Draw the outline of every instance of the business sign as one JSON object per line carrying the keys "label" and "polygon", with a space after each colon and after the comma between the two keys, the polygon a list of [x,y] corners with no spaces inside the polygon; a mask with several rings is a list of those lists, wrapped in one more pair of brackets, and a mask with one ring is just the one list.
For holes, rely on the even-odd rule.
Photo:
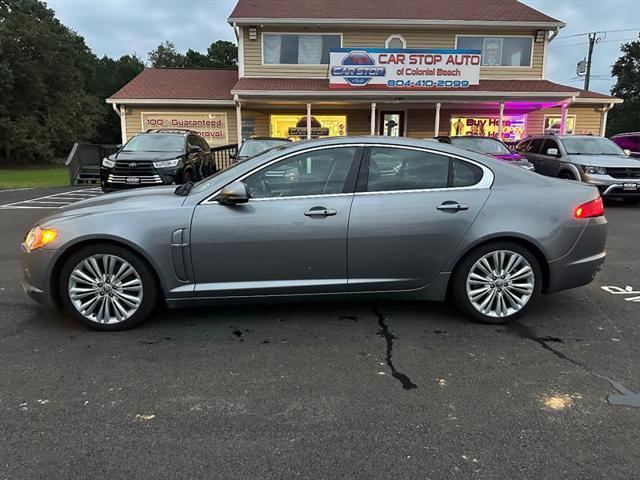
{"label": "business sign", "polygon": [[482,53],[478,50],[441,50],[419,49],[356,49],[342,48],[330,50],[329,81],[330,88],[358,88],[371,87],[394,89],[434,89],[445,88],[462,89],[479,84],[479,77]]}
{"label": "business sign", "polygon": [[[499,138],[498,131],[499,117],[495,116],[488,117],[485,116],[481,117],[452,117],[450,135],[455,136],[464,136],[468,135],[479,136],[483,136],[495,138]],[[504,116],[502,127],[502,140],[508,142],[522,140],[526,135],[526,115],[517,115],[515,116]]]}
{"label": "business sign", "polygon": [[[270,116],[271,131],[271,135],[275,137],[285,137],[294,140],[307,139],[307,119],[306,115],[285,115],[275,114]],[[311,117],[311,137],[316,138],[334,136],[346,136],[346,123],[347,119],[346,115],[315,115]]]}
{"label": "business sign", "polygon": [[141,115],[143,132],[149,129],[186,129],[194,131],[201,136],[212,146],[228,145],[228,129],[227,114],[223,112],[142,112]]}

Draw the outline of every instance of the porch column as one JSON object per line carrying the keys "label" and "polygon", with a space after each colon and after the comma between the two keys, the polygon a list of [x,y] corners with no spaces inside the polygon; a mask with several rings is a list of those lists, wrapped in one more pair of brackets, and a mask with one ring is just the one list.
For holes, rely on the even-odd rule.
{"label": "porch column", "polygon": [[504,114],[504,109],[505,105],[504,102],[500,102],[499,107],[498,129],[498,139],[502,140],[503,132],[502,133],[503,127],[502,129],[503,124]]}
{"label": "porch column", "polygon": [[311,139],[311,103],[307,103],[306,105],[307,109],[306,119],[307,135],[307,140]]}
{"label": "porch column", "polygon": [[566,133],[567,114],[568,112],[568,104],[564,101],[561,105],[561,118],[560,131],[560,135],[565,135]]}
{"label": "porch column", "polygon": [[605,135],[607,123],[608,112],[613,108],[614,104],[612,103],[607,107],[603,108],[603,110],[601,114],[600,135],[600,136],[605,137]]}
{"label": "porch column", "polygon": [[440,114],[441,103],[439,102],[435,104],[435,110],[434,131],[434,137],[437,137],[439,134]]}
{"label": "porch column", "polygon": [[371,103],[370,125],[370,135],[373,135],[372,136],[376,134],[376,127],[375,129],[376,123],[376,103]]}
{"label": "porch column", "polygon": [[237,97],[235,98],[236,110],[236,117],[237,139],[238,150],[242,143],[242,120],[241,103]]}

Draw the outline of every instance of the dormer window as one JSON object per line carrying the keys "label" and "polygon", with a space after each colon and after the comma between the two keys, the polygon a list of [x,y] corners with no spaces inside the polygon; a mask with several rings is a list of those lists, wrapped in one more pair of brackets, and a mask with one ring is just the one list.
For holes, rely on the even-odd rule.
{"label": "dormer window", "polygon": [[385,48],[392,49],[406,49],[406,41],[403,36],[398,34],[395,34],[388,37],[385,42]]}
{"label": "dormer window", "polygon": [[265,65],[294,64],[292,65],[325,65],[329,63],[329,53],[332,48],[340,48],[342,39],[340,34],[278,34],[266,33],[262,35],[263,63]]}

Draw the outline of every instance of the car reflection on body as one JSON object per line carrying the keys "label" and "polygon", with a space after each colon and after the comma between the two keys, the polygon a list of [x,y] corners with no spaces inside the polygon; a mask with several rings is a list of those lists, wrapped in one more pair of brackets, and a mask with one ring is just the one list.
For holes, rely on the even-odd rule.
{"label": "car reflection on body", "polygon": [[102,330],[128,329],[148,317],[158,300],[172,308],[254,300],[344,299],[355,298],[442,300],[449,295],[467,317],[486,323],[508,323],[523,314],[540,295],[588,284],[604,262],[607,224],[598,190],[588,186],[531,174],[479,154],[436,142],[378,137],[344,137],[293,143],[242,162],[187,188],[157,187],[108,195],[77,203],[37,222],[22,245],[24,287],[31,297],[47,305],[62,305],[86,326]]}

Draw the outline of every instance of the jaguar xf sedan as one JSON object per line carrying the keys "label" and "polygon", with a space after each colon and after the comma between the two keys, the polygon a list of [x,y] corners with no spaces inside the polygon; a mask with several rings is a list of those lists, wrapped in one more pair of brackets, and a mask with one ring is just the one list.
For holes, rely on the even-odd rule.
{"label": "jaguar xf sedan", "polygon": [[21,247],[25,291],[38,302],[52,307],[63,306],[85,326],[103,331],[131,328],[149,316],[159,301],[171,308],[255,301],[298,301],[304,299],[374,299],[441,300],[450,297],[467,318],[487,323],[507,323],[524,314],[539,296],[589,284],[604,262],[607,224],[599,191],[592,186],[541,176],[481,154],[430,141],[376,137],[346,137],[293,143],[270,150],[194,184],[113,193],[74,204],[42,219],[29,231]]}

